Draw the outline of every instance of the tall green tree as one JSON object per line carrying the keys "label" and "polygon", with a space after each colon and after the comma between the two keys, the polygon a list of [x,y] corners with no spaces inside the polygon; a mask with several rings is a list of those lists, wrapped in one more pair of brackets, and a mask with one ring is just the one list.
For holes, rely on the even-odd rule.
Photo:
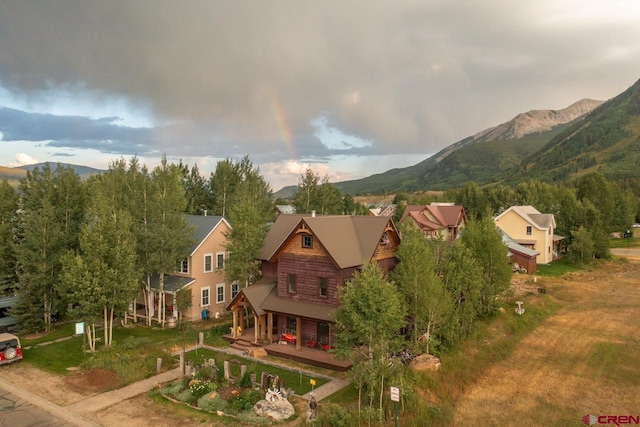
{"label": "tall green tree", "polygon": [[149,230],[151,238],[150,244],[149,263],[151,272],[159,275],[159,293],[158,322],[164,326],[165,318],[164,285],[164,275],[174,271],[179,262],[188,256],[189,249],[193,243],[192,238],[193,228],[187,223],[184,213],[186,206],[185,192],[182,183],[182,177],[179,167],[169,163],[164,155],[161,164],[154,169],[151,175],[151,181],[153,198],[152,209],[150,213],[151,221]]}
{"label": "tall green tree", "polygon": [[21,196],[21,210],[16,226],[20,230],[16,244],[16,255],[19,284],[18,294],[19,302],[14,311],[14,315],[20,319],[21,326],[25,331],[40,330],[50,331],[52,310],[62,301],[55,291],[61,269],[61,255],[68,250],[77,247],[77,221],[84,209],[84,205],[80,199],[83,190],[72,168],[59,165],[54,172],[48,163],[41,168],[36,168],[28,172],[26,178],[22,180],[19,189]]}
{"label": "tall green tree", "polygon": [[296,213],[303,214],[307,214],[315,210],[318,204],[319,183],[320,179],[319,174],[315,173],[311,168],[307,168],[299,180],[297,192],[295,194],[293,202],[293,206],[295,207]]}
{"label": "tall green tree", "polygon": [[366,376],[357,378],[358,383],[364,384],[369,396],[368,407],[374,407],[375,397],[379,396],[379,410],[382,411],[382,397],[392,371],[392,355],[401,348],[403,339],[398,332],[405,325],[406,311],[402,296],[394,284],[389,281],[376,263],[366,263],[361,271],[354,274],[353,281],[340,288],[339,293],[340,304],[335,313],[335,322],[336,334],[335,351],[341,357],[349,359],[355,368],[354,372],[366,373]]}
{"label": "tall green tree", "polygon": [[197,164],[189,169],[187,165],[183,165],[180,161],[179,167],[183,177],[183,183],[185,188],[186,204],[185,213],[193,215],[202,215],[209,212],[213,213],[213,194],[210,186],[207,182],[205,178],[201,175]]}
{"label": "tall green tree", "polygon": [[585,264],[592,261],[594,253],[594,243],[589,232],[583,227],[581,226],[572,233],[572,242],[569,248],[569,252],[568,256],[574,263]]}
{"label": "tall green tree", "polygon": [[238,170],[238,165],[230,159],[226,159],[217,163],[215,171],[210,175],[209,184],[213,197],[213,208],[214,214],[226,217],[228,214],[235,188],[240,179],[240,173]]}
{"label": "tall green tree", "polygon": [[318,190],[318,196],[317,213],[325,215],[338,215],[343,213],[343,206],[341,193],[334,185],[329,182],[329,177],[325,176],[322,180],[322,182]]}
{"label": "tall green tree", "polygon": [[419,352],[423,351],[427,353],[433,348],[432,343],[437,344],[440,329],[450,316],[453,308],[452,298],[447,292],[436,272],[435,262],[432,247],[418,229],[407,222],[401,225],[402,240],[397,252],[399,263],[392,272],[390,277],[397,285],[404,297],[407,307],[408,317],[411,321],[411,335],[414,349]]}
{"label": "tall green tree", "polygon": [[482,274],[482,270],[472,251],[465,246],[462,241],[458,240],[445,246],[442,264],[442,281],[445,288],[451,296],[454,306],[454,310],[452,316],[447,324],[447,337],[451,342],[455,342],[469,335],[480,310],[481,304],[481,287],[478,279]]}
{"label": "tall green tree", "polygon": [[76,304],[72,312],[77,319],[85,320],[89,327],[88,331],[90,347],[95,350],[95,318],[102,318],[104,329],[104,344],[109,347],[112,342],[114,321],[117,315],[125,312],[139,290],[139,273],[136,268],[136,246],[135,237],[132,231],[132,219],[127,209],[119,205],[120,191],[116,174],[105,173],[100,179],[93,180],[91,184],[91,200],[87,215],[87,223],[83,226],[80,236],[80,250],[76,253],[69,251],[64,258],[63,281],[59,286],[61,292],[65,292]]}
{"label": "tall green tree", "polygon": [[225,264],[225,277],[228,282],[238,282],[243,286],[247,286],[256,281],[259,275],[259,266],[257,262],[258,254],[267,230],[267,224],[272,218],[271,188],[261,174],[258,168],[254,167],[246,155],[236,168],[242,174],[235,188],[235,192],[228,216],[231,227],[231,231],[225,235],[227,241],[226,248],[230,255],[228,260]]}
{"label": "tall green tree", "polygon": [[479,314],[493,314],[498,308],[498,302],[497,297],[509,288],[512,274],[509,264],[508,250],[502,239],[502,234],[489,216],[475,221],[469,221],[461,236],[462,241],[466,247],[470,249],[482,270],[482,274],[478,279],[480,283],[480,301]]}
{"label": "tall green tree", "polygon": [[11,295],[16,291],[18,281],[16,273],[16,258],[13,238],[14,234],[13,220],[18,209],[19,198],[17,192],[9,184],[5,179],[0,182],[0,296],[7,295]]}

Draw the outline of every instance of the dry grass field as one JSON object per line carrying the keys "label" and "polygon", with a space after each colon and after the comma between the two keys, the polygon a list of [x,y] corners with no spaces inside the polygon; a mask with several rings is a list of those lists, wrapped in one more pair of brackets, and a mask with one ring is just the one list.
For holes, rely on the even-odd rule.
{"label": "dry grass field", "polygon": [[452,423],[457,426],[556,426],[584,425],[580,418],[585,415],[640,415],[640,259],[632,259],[627,263],[618,261],[607,263],[589,272],[572,273],[557,279],[543,279],[548,292],[544,297],[530,294],[523,296],[526,308],[540,298],[550,298],[555,306],[555,312],[518,343],[508,357],[491,366],[457,396]]}

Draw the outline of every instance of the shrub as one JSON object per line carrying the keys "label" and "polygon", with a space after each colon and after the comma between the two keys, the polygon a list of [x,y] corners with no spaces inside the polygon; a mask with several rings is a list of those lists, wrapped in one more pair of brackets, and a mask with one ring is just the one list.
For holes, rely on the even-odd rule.
{"label": "shrub", "polygon": [[197,401],[197,397],[193,395],[191,389],[187,388],[176,396],[177,400],[191,404],[195,404]]}
{"label": "shrub", "polygon": [[181,393],[185,388],[182,382],[181,381],[179,382],[175,382],[168,385],[163,388],[162,387],[161,393],[169,396],[174,397]]}
{"label": "shrub", "polygon": [[228,404],[225,400],[220,397],[217,393],[208,393],[197,400],[198,407],[206,411],[213,412],[224,411]]}
{"label": "shrub", "polygon": [[245,388],[250,388],[252,387],[251,376],[250,372],[247,371],[242,377],[239,383],[239,386]]}
{"label": "shrub", "polygon": [[249,390],[244,392],[229,400],[229,412],[235,415],[245,410],[251,409],[258,401],[262,399],[261,393],[256,390]]}
{"label": "shrub", "polygon": [[323,426],[344,427],[349,427],[356,424],[355,421],[349,414],[346,410],[339,405],[334,403],[330,403],[323,406],[323,410],[320,412],[319,410],[319,420]]}
{"label": "shrub", "polygon": [[195,397],[197,399],[211,391],[210,387],[211,383],[208,381],[194,379],[189,382],[189,388],[191,392]]}

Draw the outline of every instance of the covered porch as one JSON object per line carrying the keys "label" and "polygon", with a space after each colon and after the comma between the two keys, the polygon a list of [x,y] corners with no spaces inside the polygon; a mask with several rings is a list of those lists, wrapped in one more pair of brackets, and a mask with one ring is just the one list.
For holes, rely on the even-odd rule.
{"label": "covered porch", "polygon": [[314,346],[309,343],[299,346],[290,342],[276,338],[276,333],[273,336],[275,340],[270,342],[267,339],[258,343],[254,342],[255,334],[255,328],[249,328],[244,330],[239,334],[234,337],[231,333],[223,335],[223,338],[230,343],[232,347],[244,351],[248,353],[250,349],[263,348],[269,356],[278,357],[337,371],[346,371],[352,366],[349,361],[337,359],[334,354],[330,352],[328,347]]}
{"label": "covered porch", "polygon": [[[130,305],[128,310],[124,316],[124,322],[126,325],[130,319],[134,324],[142,320],[149,326],[154,322],[158,323],[163,327],[167,326],[171,327],[175,326],[179,315],[177,307],[176,294],[179,290],[187,287],[193,283],[195,279],[188,277],[173,275],[164,275],[163,280],[163,286],[160,286],[160,277],[157,275],[152,275],[147,287],[141,289],[138,296]],[[185,316],[190,317],[187,313],[181,313]]]}

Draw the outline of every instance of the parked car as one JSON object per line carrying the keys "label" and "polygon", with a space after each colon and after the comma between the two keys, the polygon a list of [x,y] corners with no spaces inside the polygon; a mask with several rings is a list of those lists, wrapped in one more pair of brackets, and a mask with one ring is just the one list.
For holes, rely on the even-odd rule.
{"label": "parked car", "polygon": [[18,337],[12,334],[8,333],[0,333],[0,364],[5,364],[15,362],[21,360],[23,356],[20,341]]}
{"label": "parked car", "polygon": [[635,223],[630,227],[635,228],[640,228],[640,224],[639,223]]}

